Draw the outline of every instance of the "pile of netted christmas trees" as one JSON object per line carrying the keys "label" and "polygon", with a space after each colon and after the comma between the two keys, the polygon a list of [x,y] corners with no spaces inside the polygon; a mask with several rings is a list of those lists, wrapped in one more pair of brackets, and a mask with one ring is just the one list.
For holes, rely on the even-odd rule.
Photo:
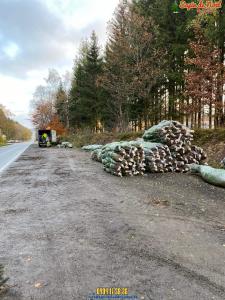
{"label": "pile of netted christmas trees", "polygon": [[187,172],[189,169],[187,165],[192,163],[199,164],[204,164],[204,162],[207,157],[202,148],[192,145],[193,135],[193,131],[176,121],[162,121],[162,122],[145,131],[143,138],[137,141],[125,142],[117,142],[105,145],[106,146],[91,147],[90,145],[89,149],[93,149],[92,155],[92,159],[101,162],[104,166],[104,170],[112,174],[119,176],[130,176],[142,174],[145,172],[157,173],[172,172]]}
{"label": "pile of netted christmas trees", "polygon": [[176,121],[163,121],[160,123],[152,127],[146,131],[143,136],[143,145],[145,150],[146,160],[146,167],[147,171],[152,172],[185,172],[189,170],[186,164],[190,164],[194,163],[199,164],[204,164],[204,162],[207,157],[206,153],[204,152],[202,148],[192,145],[194,131],[188,128],[182,124]]}
{"label": "pile of netted christmas trees", "polygon": [[92,154],[92,159],[102,162],[105,171],[114,175],[119,176],[124,176],[143,175],[145,170],[145,158],[143,146],[139,143],[135,141],[130,142],[117,142],[105,145],[100,149],[96,149]]}

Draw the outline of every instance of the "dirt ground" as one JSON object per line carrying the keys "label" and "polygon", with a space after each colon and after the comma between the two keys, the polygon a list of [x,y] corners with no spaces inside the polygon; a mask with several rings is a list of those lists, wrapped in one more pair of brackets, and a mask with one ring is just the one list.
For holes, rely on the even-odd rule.
{"label": "dirt ground", "polygon": [[105,173],[99,163],[90,160],[90,154],[79,150],[55,149],[40,149],[33,144],[0,178],[0,262],[6,266],[6,275],[10,277],[9,283],[11,287],[6,295],[0,296],[3,300],[78,300],[87,299],[88,294],[93,293],[97,287],[128,287],[131,295],[137,295],[139,299],[166,300],[225,299],[225,189],[208,185],[196,176],[184,174],[150,174],[144,177],[118,178]]}

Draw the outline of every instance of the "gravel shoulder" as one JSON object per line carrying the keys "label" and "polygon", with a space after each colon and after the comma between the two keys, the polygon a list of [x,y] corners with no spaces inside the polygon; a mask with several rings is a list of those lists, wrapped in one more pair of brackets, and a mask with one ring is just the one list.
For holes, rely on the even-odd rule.
{"label": "gravel shoulder", "polygon": [[99,163],[90,160],[90,154],[77,150],[50,148],[52,149],[39,149],[36,145],[32,145],[0,177],[0,260],[6,267],[6,275],[10,277],[9,284],[12,286],[7,294],[0,297],[5,300],[58,300],[87,299],[88,294],[94,292],[97,287],[128,287],[130,292],[143,299],[158,300],[225,299],[225,189],[208,185],[197,176],[182,174],[150,174],[144,177],[118,178],[105,173]]}

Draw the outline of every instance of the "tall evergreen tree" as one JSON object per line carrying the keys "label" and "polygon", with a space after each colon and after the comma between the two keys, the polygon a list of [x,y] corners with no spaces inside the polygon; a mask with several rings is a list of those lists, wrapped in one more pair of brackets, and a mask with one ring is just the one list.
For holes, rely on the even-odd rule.
{"label": "tall evergreen tree", "polygon": [[122,131],[122,130],[126,130],[129,120],[129,93],[130,95],[129,85],[131,78],[129,72],[128,63],[128,57],[129,45],[127,37],[128,26],[127,21],[128,6],[126,2],[121,3],[116,10],[114,19],[110,22],[109,31],[109,36],[108,41],[106,47],[105,56],[104,71],[103,75],[100,79],[100,85],[107,91],[110,96],[107,100],[106,104],[115,123],[114,125],[115,129]]}
{"label": "tall evergreen tree", "polygon": [[101,88],[97,84],[97,77],[101,74],[102,70],[102,59],[100,56],[100,50],[99,48],[96,34],[93,31],[89,42],[84,44],[82,48],[80,58],[75,63],[74,72],[74,76],[70,93],[70,117],[72,125],[79,128],[83,126],[88,127],[94,129],[98,129],[99,124],[101,121]]}
{"label": "tall evergreen tree", "polygon": [[56,114],[58,115],[59,119],[63,125],[67,128],[69,128],[69,113],[68,100],[68,96],[66,92],[63,87],[62,83],[60,83],[58,90],[56,94],[55,104]]}
{"label": "tall evergreen tree", "polygon": [[148,126],[150,111],[152,109],[150,93],[153,86],[154,86],[161,75],[161,65],[163,61],[163,54],[156,44],[158,33],[157,27],[152,18],[146,18],[137,11],[134,6],[124,0],[117,8],[114,19],[111,22],[109,30],[109,39],[106,48],[106,53],[104,73],[102,79],[102,84],[111,96],[110,101],[110,107],[111,113],[115,118],[117,130],[126,130],[131,120],[135,129],[142,128],[143,120],[146,128]]}

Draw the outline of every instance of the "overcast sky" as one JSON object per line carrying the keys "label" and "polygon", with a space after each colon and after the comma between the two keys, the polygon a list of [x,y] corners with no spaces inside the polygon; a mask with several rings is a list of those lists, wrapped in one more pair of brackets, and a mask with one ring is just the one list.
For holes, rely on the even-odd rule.
{"label": "overcast sky", "polygon": [[36,86],[44,83],[42,79],[47,77],[49,68],[54,68],[63,73],[66,70],[72,71],[73,61],[81,40],[88,37],[94,29],[97,33],[100,43],[104,44],[106,37],[106,27],[119,0],[0,0],[0,103],[4,105],[14,113],[17,119],[28,125],[27,120],[30,108],[29,104]]}

